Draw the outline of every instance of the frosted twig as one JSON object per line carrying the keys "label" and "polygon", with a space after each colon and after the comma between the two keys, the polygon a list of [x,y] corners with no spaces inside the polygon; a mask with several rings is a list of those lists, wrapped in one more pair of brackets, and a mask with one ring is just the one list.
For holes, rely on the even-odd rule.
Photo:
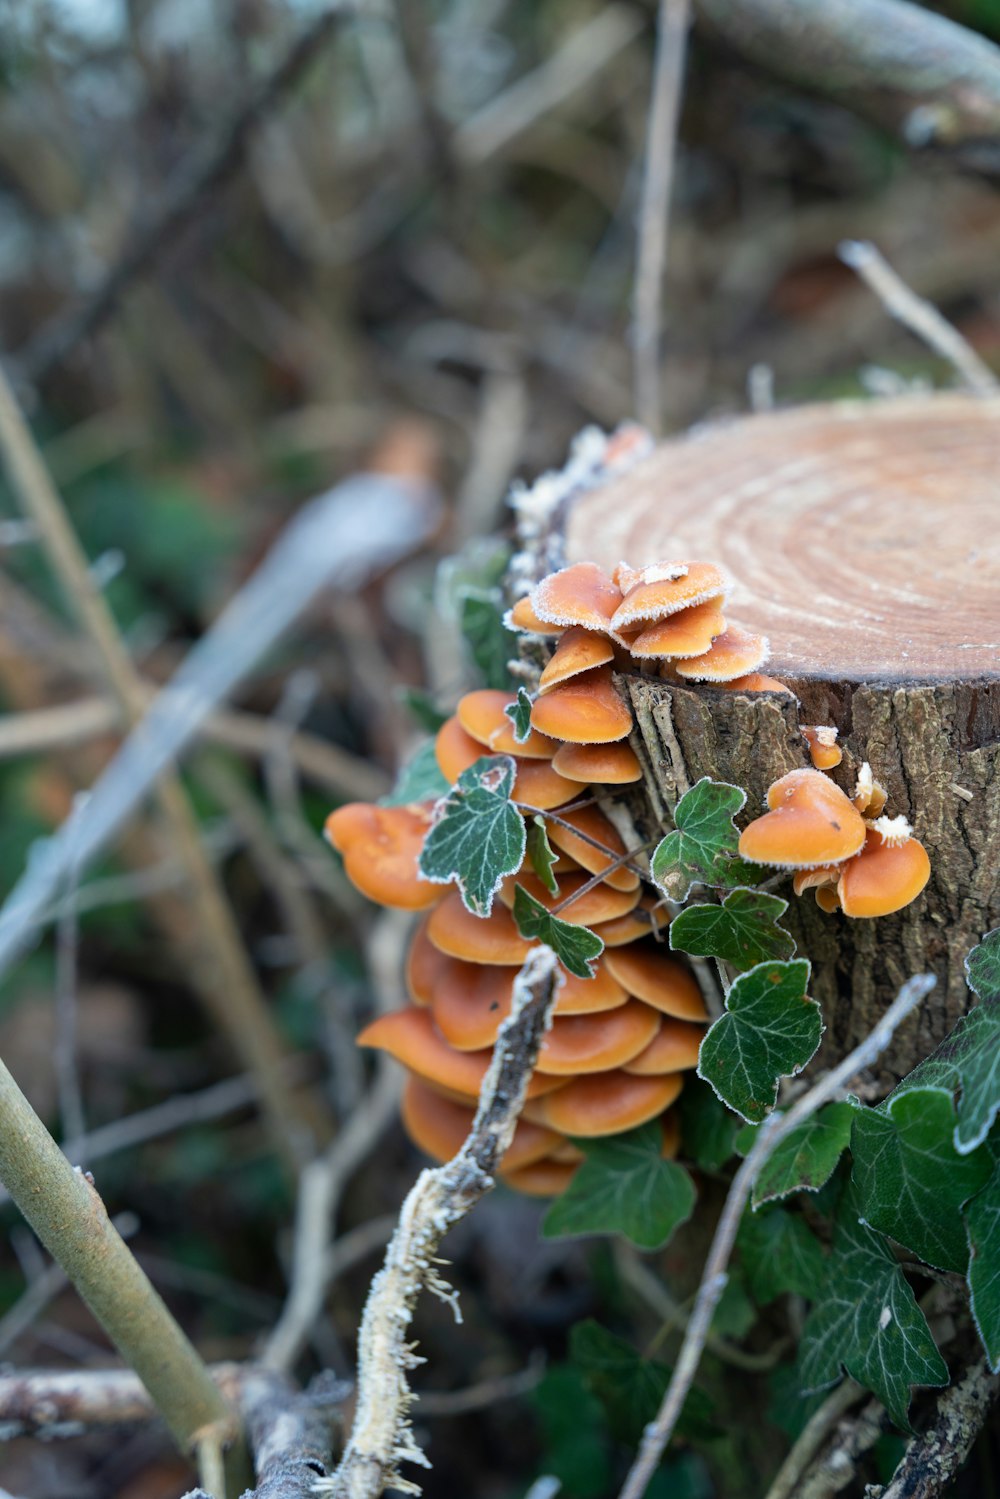
{"label": "frosted twig", "polygon": [[870,241],[845,241],[837,248],[840,259],[859,276],[880,300],[887,311],[934,351],[949,362],[969,389],[979,395],[993,395],[1000,389],[1000,382],[967,341],[934,305],[914,292]]}
{"label": "frosted twig", "polygon": [[453,1307],[458,1317],[457,1293],[442,1279],[438,1249],[445,1235],[493,1185],[497,1167],[512,1138],[540,1048],[551,1019],[560,984],[555,954],[545,946],[532,949],[514,982],[511,1014],[500,1027],[491,1064],[483,1081],[477,1111],[467,1140],[457,1155],[443,1166],[423,1171],[405,1201],[382,1268],[373,1280],[359,1335],[357,1417],[341,1463],[332,1479],[317,1482],[314,1493],[333,1499],[377,1499],[388,1486],[402,1493],[419,1494],[420,1486],[399,1474],[405,1461],[429,1468],[429,1461],[414,1440],[408,1413],[414,1397],[408,1383],[408,1373],[419,1362],[408,1335],[419,1293],[426,1288]]}
{"label": "frosted twig", "polygon": [[897,997],[875,1028],[833,1069],[813,1085],[783,1114],[771,1113],[758,1130],[753,1145],[735,1175],[718,1222],[680,1352],[656,1419],[646,1428],[637,1454],[618,1499],[641,1499],[669,1441],[697,1371],[715,1308],[728,1280],[727,1269],[740,1221],[758,1174],[778,1143],[832,1098],[838,1095],[857,1074],[870,1066],[888,1046],[897,1028],[935,986],[936,980],[930,975],[917,975],[904,984]]}

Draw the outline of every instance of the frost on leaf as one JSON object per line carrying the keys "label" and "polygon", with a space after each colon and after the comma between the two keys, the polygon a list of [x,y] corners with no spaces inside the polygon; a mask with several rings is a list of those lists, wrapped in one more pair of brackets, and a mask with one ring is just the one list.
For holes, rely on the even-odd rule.
{"label": "frost on leaf", "polygon": [[510,800],[515,778],[515,763],[511,756],[483,756],[461,774],[456,784],[435,808],[435,820],[423,846],[419,864],[421,876],[435,883],[456,882],[467,909],[477,916],[488,916],[502,879],[519,869],[525,855],[526,837],[524,821]]}
{"label": "frost on leaf", "polygon": [[735,980],[726,999],[726,1013],[712,1025],[701,1045],[697,1074],[710,1083],[721,1099],[750,1123],[759,1123],[775,1104],[779,1079],[802,1070],[818,1048],[823,1029],[819,1006],[805,994],[811,966],[807,960],[797,959],[789,962],[761,963]]}

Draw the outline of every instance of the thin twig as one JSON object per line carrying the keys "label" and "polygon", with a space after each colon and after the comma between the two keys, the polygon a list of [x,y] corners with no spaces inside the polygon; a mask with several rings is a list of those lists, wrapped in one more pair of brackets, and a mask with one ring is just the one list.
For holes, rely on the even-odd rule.
{"label": "thin twig", "polygon": [[690,21],[690,0],[659,0],[656,47],[651,102],[648,118],[645,166],[639,220],[639,236],[632,325],[633,371],[635,406],[637,418],[655,437],[661,433],[662,413],[660,378],[663,285],[669,229],[669,219],[688,28]]}
{"label": "thin twig", "polygon": [[783,1114],[771,1113],[758,1130],[753,1145],[735,1175],[716,1228],[693,1309],[674,1371],[655,1421],[646,1428],[636,1457],[618,1499],[642,1499],[674,1430],[684,1402],[695,1377],[715,1308],[728,1280],[726,1272],[742,1214],[760,1170],[781,1140],[841,1091],[860,1072],[869,1067],[888,1046],[897,1028],[935,986],[936,980],[930,975],[919,975],[909,980],[875,1028],[832,1070],[811,1087]]}
{"label": "thin twig", "polygon": [[969,390],[980,395],[994,395],[1000,388],[1000,381],[965,339],[934,305],[914,292],[870,241],[843,241],[838,248],[839,258],[860,277],[879,299],[889,314],[951,364]]}
{"label": "thin twig", "polygon": [[790,1499],[802,1477],[843,1415],[864,1396],[865,1392],[854,1380],[847,1377],[833,1390],[809,1419],[785,1458],[768,1491],[765,1499]]}
{"label": "thin twig", "polygon": [[653,839],[637,848],[631,849],[614,858],[600,871],[594,874],[580,887],[551,908],[550,914],[557,917],[566,908],[596,888],[605,881],[608,875],[625,866],[635,871],[636,866],[632,862],[636,856],[654,845],[659,840]]}

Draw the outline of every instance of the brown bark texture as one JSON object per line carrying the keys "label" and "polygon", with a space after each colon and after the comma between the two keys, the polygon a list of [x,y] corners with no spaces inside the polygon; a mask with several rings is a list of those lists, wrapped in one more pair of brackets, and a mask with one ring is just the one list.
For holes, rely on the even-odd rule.
{"label": "brown bark texture", "polygon": [[833,1061],[866,1035],[903,981],[919,971],[935,973],[939,987],[898,1036],[884,1063],[883,1084],[903,1075],[947,1034],[971,1002],[962,962],[979,937],[1000,923],[1000,401],[950,395],[874,403],[846,403],[751,417],[668,442],[614,483],[575,496],[555,521],[566,561],[643,564],[669,557],[722,561],[734,581],[727,617],[771,637],[772,659],[765,669],[789,683],[800,701],[772,693],[751,695],[635,674],[618,677],[637,719],[634,741],[645,765],[644,793],[633,797],[632,813],[641,832],[651,834],[687,787],[705,776],[736,783],[748,792],[741,824],[762,813],[767,787],[781,774],[811,762],[799,725],[835,724],[844,757],[833,778],[851,794],[858,768],[866,759],[889,793],[888,813],[906,815],[932,858],[931,884],[908,909],[873,922],[821,914],[810,895],[790,901],[787,923],[814,968],[813,994],[823,1006],[827,1028],[823,1056]]}

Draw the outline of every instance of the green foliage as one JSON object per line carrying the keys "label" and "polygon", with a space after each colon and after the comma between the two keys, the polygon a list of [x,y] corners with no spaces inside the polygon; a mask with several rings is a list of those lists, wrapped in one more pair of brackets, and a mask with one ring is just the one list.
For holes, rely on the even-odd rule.
{"label": "green foliage", "polygon": [[483,756],[463,772],[438,809],[436,819],[424,843],[418,866],[423,877],[437,883],[456,881],[466,908],[475,915],[488,916],[503,878],[519,869],[524,857],[526,842],[524,821],[510,800],[515,778],[515,764],[510,756]]}
{"label": "green foliage", "polygon": [[970,1255],[960,1208],[985,1184],[992,1168],[988,1150],[961,1156],[953,1144],[955,1116],[952,1095],[944,1089],[920,1088],[895,1093],[882,1108],[856,1110],[852,1136],[853,1173],[860,1213],[871,1227],[890,1236],[931,1266],[964,1274]]}
{"label": "green foliage", "polygon": [[604,948],[603,941],[587,928],[570,924],[553,915],[521,886],[515,885],[513,916],[521,936],[527,939],[537,939],[549,946],[569,972],[580,978],[592,978],[594,974],[593,964]]}
{"label": "green foliage", "polygon": [[[587,1387],[604,1405],[612,1433],[621,1441],[634,1447],[646,1425],[655,1417],[670,1378],[671,1369],[657,1361],[643,1358],[629,1343],[607,1330],[594,1320],[587,1320],[572,1327],[569,1343],[572,1361],[580,1371]],[[716,1431],[711,1422],[711,1403],[701,1391],[692,1390],[686,1399],[678,1427],[680,1435],[708,1437]]]}
{"label": "green foliage", "polygon": [[544,818],[535,813],[527,829],[527,854],[533,870],[550,894],[554,895],[558,894],[558,883],[552,871],[558,857],[551,846]]}
{"label": "green foliage", "polygon": [[448,715],[436,706],[431,696],[426,690],[411,686],[405,686],[399,690],[399,698],[419,726],[430,734],[436,734],[447,719]]}
{"label": "green foliage", "polygon": [[379,805],[391,806],[438,800],[449,793],[450,788],[437,763],[434,741],[428,740],[420,746],[402,768],[392,792],[380,799]]}
{"label": "green foliage", "polygon": [[970,986],[982,1001],[1000,1001],[1000,927],[985,935],[981,943],[968,955],[965,963],[966,971]]}
{"label": "green foliage", "polygon": [[677,1104],[680,1113],[681,1135],[685,1152],[700,1169],[711,1172],[719,1171],[734,1153],[735,1140],[740,1128],[740,1121],[722,1102],[711,1087],[696,1078],[688,1078]]}
{"label": "green foliage", "polygon": [[580,1370],[572,1366],[556,1366],[548,1369],[531,1398],[542,1429],[544,1449],[540,1466],[560,1480],[567,1499],[602,1499],[612,1486],[610,1445],[603,1406],[586,1384]]}
{"label": "green foliage", "polygon": [[503,624],[504,599],[500,585],[510,556],[507,548],[490,540],[479,540],[472,543],[459,554],[446,559],[439,567],[435,591],[436,606],[442,615],[456,622],[485,686],[507,691],[513,685],[506,663],[516,652],[516,638]]}
{"label": "green foliage", "polygon": [[829,1180],[850,1141],[854,1107],[848,1102],[836,1102],[827,1105],[778,1143],[759,1173],[753,1189],[753,1205],[757,1207],[768,1202],[783,1199],[798,1191],[816,1192]]}
{"label": "green foliage", "polygon": [[970,1254],[968,1277],[972,1313],[992,1371],[1000,1374],[1000,1151],[991,1150],[995,1165],[984,1186],[966,1205],[964,1211]]}
{"label": "green foliage", "polygon": [[693,884],[722,887],[752,884],[759,874],[756,869],[740,860],[737,855],[738,834],[732,820],[745,804],[746,796],[741,788],[704,778],[679,799],[674,814],[675,830],[665,836],[653,853],[651,865],[652,878],[667,897],[676,901],[685,901]]}
{"label": "green foliage", "polygon": [[771,1207],[744,1215],[737,1242],[750,1291],[757,1303],[763,1306],[787,1291],[813,1300],[820,1291],[825,1276],[825,1259],[819,1242],[801,1215],[779,1207]]}
{"label": "green foliage", "polygon": [[642,1249],[655,1249],[667,1243],[677,1228],[691,1216],[696,1196],[691,1177],[683,1167],[662,1157],[663,1132],[658,1119],[628,1133],[610,1138],[578,1141],[586,1156],[566,1191],[552,1204],[543,1222],[543,1233],[547,1238],[618,1232]]}
{"label": "green foliage", "polygon": [[516,700],[505,709],[506,716],[511,720],[515,741],[520,744],[525,743],[531,734],[531,722],[532,700],[525,687],[519,686]]}
{"label": "green foliage", "polygon": [[834,1385],[845,1371],[877,1396],[898,1426],[908,1430],[907,1414],[912,1386],[942,1386],[948,1383],[948,1370],[933,1341],[928,1325],[902,1272],[883,1239],[860,1221],[860,1205],[852,1187],[841,1197],[821,1295],[807,1319],[800,1348],[799,1366],[804,1390],[818,1390]]}
{"label": "green foliage", "polygon": [[727,1012],[714,1023],[702,1042],[697,1074],[709,1082],[721,1099],[749,1122],[759,1123],[775,1103],[779,1078],[802,1070],[818,1048],[823,1028],[818,1005],[805,994],[811,966],[807,960],[799,959],[783,963],[762,963],[736,979],[726,999]]}
{"label": "green foliage", "polygon": [[780,897],[739,887],[730,891],[720,904],[698,904],[687,907],[676,916],[669,929],[669,943],[672,948],[692,955],[717,958],[742,971],[762,962],[788,960],[795,954],[795,944],[790,934],[777,924],[789,904]]}

